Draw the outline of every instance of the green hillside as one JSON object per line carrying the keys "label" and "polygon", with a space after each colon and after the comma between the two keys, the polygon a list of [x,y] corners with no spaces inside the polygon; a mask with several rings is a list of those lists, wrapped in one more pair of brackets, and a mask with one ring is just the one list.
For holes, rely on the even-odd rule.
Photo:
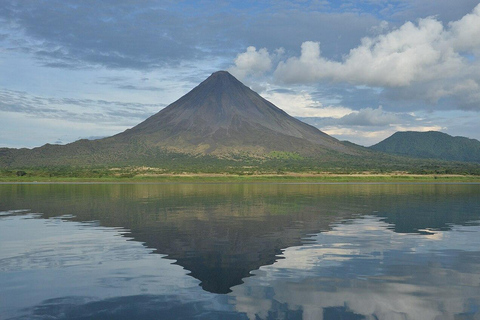
{"label": "green hillside", "polygon": [[410,131],[408,132],[398,132],[377,144],[370,147],[370,149],[391,154],[422,158],[435,159],[450,161],[480,162],[480,141],[463,137],[454,137],[444,133],[435,131],[423,132],[416,132]]}

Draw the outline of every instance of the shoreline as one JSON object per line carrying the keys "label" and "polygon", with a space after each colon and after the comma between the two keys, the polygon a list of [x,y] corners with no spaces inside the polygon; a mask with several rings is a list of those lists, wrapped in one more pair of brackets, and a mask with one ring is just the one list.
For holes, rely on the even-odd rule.
{"label": "shoreline", "polygon": [[16,184],[55,183],[166,183],[480,183],[480,176],[466,175],[430,174],[426,175],[406,174],[311,174],[303,174],[291,173],[280,175],[271,174],[245,175],[221,174],[188,174],[183,174],[138,175],[131,177],[118,177],[114,176],[106,177],[44,177],[40,176],[16,177],[0,177],[0,184]]}

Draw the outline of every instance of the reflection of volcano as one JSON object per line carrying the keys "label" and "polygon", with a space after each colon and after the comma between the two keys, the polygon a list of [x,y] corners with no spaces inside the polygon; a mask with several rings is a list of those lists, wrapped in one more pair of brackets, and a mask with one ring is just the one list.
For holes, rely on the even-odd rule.
{"label": "reflection of volcano", "polygon": [[[242,283],[243,278],[250,276],[250,271],[255,270],[262,266],[274,263],[283,248],[302,243],[301,239],[307,235],[328,227],[329,222],[333,221],[335,217],[328,217],[311,213],[307,214],[296,213],[286,216],[269,215],[267,207],[259,207],[254,214],[258,215],[258,219],[243,220],[236,217],[220,217],[224,207],[207,209],[212,216],[208,220],[194,219],[180,222],[180,226],[174,223],[167,226],[163,224],[151,229],[131,229],[131,235],[138,241],[145,242],[147,246],[156,248],[158,252],[168,254],[168,258],[177,260],[176,263],[191,271],[190,275],[200,280],[202,288],[210,292],[219,293],[229,293],[231,287]],[[304,221],[304,225],[294,225],[299,220]],[[190,213],[179,213],[185,217]]]}
{"label": "reflection of volcano", "polygon": [[331,229],[331,224],[359,215],[376,215],[392,225],[396,232],[414,232],[426,228],[448,229],[451,222],[460,225],[479,218],[480,198],[472,202],[472,194],[478,194],[478,186],[427,186],[348,185],[156,185],[25,185],[0,186],[1,194],[6,196],[0,204],[0,210],[23,209],[28,208],[35,212],[44,213],[44,218],[69,214],[74,215],[77,221],[99,221],[100,225],[110,227],[122,227],[130,230],[129,236],[171,259],[191,272],[192,276],[200,280],[204,289],[216,293],[228,293],[232,286],[242,283],[242,279],[249,276],[251,271],[275,262],[283,249],[301,244],[308,235]]}

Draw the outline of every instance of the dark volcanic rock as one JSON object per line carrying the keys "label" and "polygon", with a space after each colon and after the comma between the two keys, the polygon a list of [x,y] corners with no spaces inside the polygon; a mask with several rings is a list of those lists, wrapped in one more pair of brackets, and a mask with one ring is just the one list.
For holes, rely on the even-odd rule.
{"label": "dark volcanic rock", "polygon": [[262,153],[272,151],[296,151],[302,153],[315,153],[327,150],[333,150],[348,153],[355,153],[340,142],[317,129],[292,117],[247,87],[226,71],[220,71],[213,74],[194,89],[178,100],[140,124],[129,130],[116,136],[115,139],[128,139],[134,137],[152,144],[169,148],[176,151],[221,154],[227,152],[245,151],[255,153]]}

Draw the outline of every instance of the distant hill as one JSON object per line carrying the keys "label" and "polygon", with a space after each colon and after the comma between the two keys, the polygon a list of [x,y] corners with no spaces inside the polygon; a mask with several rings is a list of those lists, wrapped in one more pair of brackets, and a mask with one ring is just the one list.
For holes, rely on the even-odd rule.
{"label": "distant hill", "polygon": [[480,162],[480,141],[463,137],[454,137],[444,133],[435,131],[423,132],[417,132],[409,131],[407,132],[397,132],[388,138],[370,147],[370,149],[391,154],[413,157],[435,159],[451,161]]}

